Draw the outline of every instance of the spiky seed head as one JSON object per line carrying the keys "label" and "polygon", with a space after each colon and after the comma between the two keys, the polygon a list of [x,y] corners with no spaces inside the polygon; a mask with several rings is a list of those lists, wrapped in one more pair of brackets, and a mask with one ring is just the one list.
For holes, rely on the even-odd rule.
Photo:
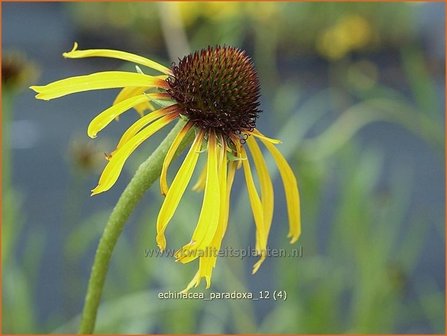
{"label": "spiky seed head", "polygon": [[217,133],[225,136],[238,135],[247,130],[254,130],[257,116],[260,112],[259,108],[260,84],[252,61],[243,50],[226,46],[216,46],[200,50],[179,60],[178,64],[174,64],[172,68],[173,75],[167,79],[169,86],[168,92],[182,109],[182,113],[197,126],[205,130],[213,130]]}

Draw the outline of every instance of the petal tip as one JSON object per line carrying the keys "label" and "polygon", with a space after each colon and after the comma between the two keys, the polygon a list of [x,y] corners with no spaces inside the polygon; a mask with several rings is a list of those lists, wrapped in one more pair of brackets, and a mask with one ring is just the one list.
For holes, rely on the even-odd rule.
{"label": "petal tip", "polygon": [[94,196],[103,192],[107,190],[105,189],[99,184],[95,187],[95,188],[91,190],[91,195],[89,196]]}
{"label": "petal tip", "polygon": [[31,86],[28,88],[32,90],[36,93],[38,93],[35,96],[36,99],[45,100],[47,101],[51,99],[46,98],[44,94],[42,92],[42,86]]}
{"label": "petal tip", "polygon": [[72,50],[68,52],[64,52],[62,55],[64,56],[62,57],[69,58],[70,58],[70,54],[76,51],[78,47],[78,43],[76,42],[75,41],[72,49]]}
{"label": "petal tip", "polygon": [[261,253],[261,257],[253,266],[252,274],[254,274],[258,271],[260,267],[263,263],[265,260],[266,259],[265,254]]}
{"label": "petal tip", "polygon": [[162,234],[158,234],[156,238],[157,245],[159,248],[161,252],[165,250],[166,246],[166,239],[164,235]]}
{"label": "petal tip", "polygon": [[92,139],[96,138],[97,137],[97,133],[90,130],[88,130],[87,133],[88,136]]}
{"label": "petal tip", "polygon": [[35,98],[41,100],[48,101],[52,99],[46,97],[46,96],[41,93],[40,93],[36,95]]}
{"label": "petal tip", "polygon": [[290,241],[290,244],[293,244],[298,241],[299,237],[299,235],[295,236],[293,236]]}
{"label": "petal tip", "polygon": [[160,192],[162,196],[166,197],[166,196],[168,192],[168,188],[163,185],[161,185],[160,188]]}

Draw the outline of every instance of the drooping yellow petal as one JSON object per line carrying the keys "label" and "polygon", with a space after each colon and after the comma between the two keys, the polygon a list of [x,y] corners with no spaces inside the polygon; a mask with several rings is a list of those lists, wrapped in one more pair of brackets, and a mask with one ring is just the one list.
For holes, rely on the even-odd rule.
{"label": "drooping yellow petal", "polygon": [[195,275],[191,281],[189,283],[185,289],[180,292],[181,294],[186,293],[193,287],[197,287],[199,285],[200,281],[200,273],[198,270]]}
{"label": "drooping yellow petal", "polygon": [[176,136],[167,153],[164,160],[160,177],[160,187],[162,195],[166,195],[168,191],[167,176],[167,171],[172,160],[178,148],[185,136],[192,127],[192,123],[188,122]]}
{"label": "drooping yellow petal", "polygon": [[147,89],[146,87],[124,87],[124,88],[120,90],[113,103],[113,105],[115,105],[129,98],[143,94]]}
{"label": "drooping yellow petal", "polygon": [[252,274],[255,274],[259,269],[263,262],[265,261],[266,257],[266,253],[264,252],[262,252],[260,258],[253,266],[252,270]]}
{"label": "drooping yellow petal", "polygon": [[156,238],[157,244],[161,250],[164,250],[166,246],[166,240],[164,234],[164,232],[177,207],[182,196],[190,180],[199,157],[201,147],[204,135],[203,131],[200,131],[196,136],[194,141],[181,166],[174,179],[172,184],[167,193],[164,201],[158,215],[157,222],[157,236]]}
{"label": "drooping yellow petal", "polygon": [[256,129],[255,129],[251,132],[247,132],[245,133],[250,134],[258,138],[269,142],[273,144],[280,144],[281,142],[280,140],[276,139],[270,138],[264,135]]}
{"label": "drooping yellow petal", "polygon": [[154,111],[154,105],[149,101],[148,101],[142,104],[137,105],[134,107],[138,114],[142,117],[144,116],[144,112],[148,110]]}
{"label": "drooping yellow petal", "polygon": [[116,104],[105,110],[96,116],[90,123],[88,127],[87,131],[88,137],[95,138],[99,132],[120,115],[136,105],[146,102],[150,99],[150,95],[141,94],[143,95],[131,97]]}
{"label": "drooping yellow petal", "polygon": [[191,242],[182,247],[175,255],[177,261],[184,263],[190,262],[198,257],[200,252],[204,251],[206,247],[208,247],[216,232],[219,221],[221,195],[220,194],[220,190],[218,170],[218,156],[216,136],[212,130],[208,137],[208,141],[207,172],[207,176],[202,206],[197,225],[192,236]]}
{"label": "drooping yellow petal", "polygon": [[[221,203],[221,210],[218,229],[211,244],[215,249],[218,252],[220,248],[222,240],[227,228],[231,191],[237,165],[235,162],[229,162],[228,174],[227,178],[221,178],[221,196],[224,189],[225,193],[225,196],[221,198],[226,201]],[[207,288],[209,288],[213,269],[215,266],[217,258],[217,253],[211,256],[200,257],[199,266],[199,271],[197,272],[192,280],[182,292],[187,293],[192,287],[196,287],[199,285],[201,277],[205,277],[207,284]],[[226,181],[226,187],[222,187],[222,181]],[[225,172],[221,169],[220,176]]]}
{"label": "drooping yellow petal", "polygon": [[238,162],[237,165],[237,169],[240,169],[242,165],[242,160],[243,160],[247,159],[242,156],[241,148],[242,150],[241,141],[238,137],[233,137],[231,138],[236,150],[236,157]]}
{"label": "drooping yellow petal", "polygon": [[[143,94],[147,89],[147,87],[124,87],[119,93],[112,104],[115,105],[129,98]],[[151,93],[147,95],[152,98],[147,101],[142,103],[134,106],[135,110],[142,116],[144,115],[144,111],[149,110],[153,110],[153,105],[149,102],[152,99],[157,99],[162,100],[167,99],[171,99],[171,96],[167,93],[161,92],[156,93]]]}
{"label": "drooping yellow petal", "polygon": [[221,196],[219,224],[213,240],[213,245],[218,248],[220,248],[221,242],[225,233],[228,221],[229,212],[230,192],[232,184],[234,177],[234,172],[228,173],[228,170],[226,154],[226,145],[224,141],[222,141],[222,146],[220,149],[219,177],[220,185],[220,192]]}
{"label": "drooping yellow petal", "polygon": [[231,193],[231,191],[234,180],[236,168],[236,164],[234,162],[230,162],[229,164],[227,182],[227,190],[228,204],[230,199]]}
{"label": "drooping yellow petal", "polygon": [[205,186],[206,178],[206,173],[207,173],[206,169],[206,165],[204,165],[197,181],[193,187],[192,188],[193,191],[197,191],[198,192],[203,190]]}
{"label": "drooping yellow petal", "polygon": [[[218,229],[214,238],[212,244],[216,251],[219,251],[222,241],[227,229],[229,212],[230,204],[230,197],[236,169],[236,164],[232,161],[229,166],[227,179],[221,178],[226,182],[225,193],[225,201],[222,203]],[[202,276],[206,278],[207,285],[206,289],[210,287],[212,272],[216,264],[217,258],[217,254],[215,254],[204,267],[203,271],[201,272]],[[227,169],[226,165],[222,173],[226,173]],[[222,188],[224,188],[222,185],[221,183]]]}
{"label": "drooping yellow petal", "polygon": [[[125,88],[121,89],[114,101],[112,105],[115,105],[129,98],[143,94],[147,89],[146,87],[123,87]],[[149,103],[143,103],[138,105],[134,106],[135,110],[141,115],[139,116],[143,116],[142,109],[147,107]],[[114,119],[117,121],[119,120],[119,116],[118,116]]]}
{"label": "drooping yellow petal", "polygon": [[63,56],[67,58],[75,58],[98,57],[105,57],[119,59],[143,65],[152,69],[159,71],[168,75],[172,75],[172,71],[164,66],[156,62],[141,56],[126,52],[116,50],[102,49],[77,50],[78,45],[75,41],[72,51],[63,53]]}
{"label": "drooping yellow petal", "polygon": [[107,71],[105,72],[100,72],[87,75],[71,77],[53,82],[43,86],[30,86],[31,89],[38,93],[35,97],[39,99],[48,100],[60,97],[74,93],[100,89],[105,89],[125,87],[145,87],[149,88],[154,87],[163,88],[167,88],[168,86],[167,82],[160,78],[143,74],[118,71]]}
{"label": "drooping yellow petal", "polygon": [[289,221],[289,236],[291,239],[291,244],[297,241],[301,233],[300,204],[300,199],[297,181],[291,168],[283,156],[276,147],[269,142],[261,138],[261,140],[273,156],[280,173],[284,185]]}
{"label": "drooping yellow petal", "polygon": [[[139,95],[144,93],[149,89],[146,87],[125,87],[119,92],[114,101],[113,104],[114,105],[118,103],[131,97]],[[151,94],[151,99],[164,100],[168,100],[173,98],[167,93],[165,92],[151,92],[147,94]]]}
{"label": "drooping yellow petal", "polygon": [[222,239],[227,229],[229,213],[230,205],[231,192],[234,180],[235,174],[237,168],[237,164],[234,162],[229,162],[226,185],[226,205],[225,203],[226,208],[221,217],[222,223]]}
{"label": "drooping yellow petal", "polygon": [[172,105],[152,112],[146,115],[139,119],[134,123],[124,132],[119,141],[115,151],[122,147],[128,140],[135,136],[138,132],[156,119],[164,115],[171,114],[177,116],[178,114],[178,105]]}
{"label": "drooping yellow petal", "polygon": [[138,146],[152,135],[176,118],[174,115],[166,115],[147,127],[130,140],[121,148],[113,154],[101,175],[97,187],[92,190],[92,196],[108,190],[112,187],[118,178],[127,159]]}
{"label": "drooping yellow petal", "polygon": [[[266,233],[267,235],[266,228],[264,222],[264,213],[261,201],[257,192],[253,179],[250,166],[248,159],[242,161],[247,188],[250,202],[255,222],[256,228],[256,235],[257,247],[256,249],[261,258],[255,265],[253,269],[253,274],[257,271],[259,267],[265,259],[266,251]],[[247,156],[244,148],[242,146],[241,150],[243,157],[247,158]]]}
{"label": "drooping yellow petal", "polygon": [[220,147],[219,173],[220,189],[220,199],[221,197],[219,219],[217,229],[210,244],[209,255],[200,258],[199,263],[199,268],[200,278],[204,277],[206,281],[206,288],[209,288],[211,284],[211,276],[217,260],[217,254],[220,248],[222,240],[226,230],[228,220],[229,206],[229,193],[227,193],[227,170],[226,147],[225,142],[221,140],[222,147]]}
{"label": "drooping yellow petal", "polygon": [[253,157],[261,188],[261,201],[263,208],[264,222],[266,233],[265,239],[268,239],[271,224],[273,215],[274,203],[274,196],[273,185],[268,171],[267,166],[261,151],[254,137],[249,137],[247,140],[247,144]]}

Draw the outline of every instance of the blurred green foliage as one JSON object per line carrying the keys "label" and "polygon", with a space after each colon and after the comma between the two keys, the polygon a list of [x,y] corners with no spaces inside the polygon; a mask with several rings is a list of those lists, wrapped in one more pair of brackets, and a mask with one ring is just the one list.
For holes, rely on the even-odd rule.
{"label": "blurred green foliage", "polygon": [[[167,49],[166,60],[211,44],[224,43],[247,48],[255,61],[262,81],[266,109],[275,112],[263,114],[259,123],[270,126],[284,142],[280,147],[298,176],[302,195],[303,233],[299,243],[304,248],[304,258],[275,258],[266,262],[271,274],[264,275],[262,289],[288,291],[286,302],[263,303],[262,313],[259,302],[233,301],[158,300],[158,292],[183,288],[195,272],[195,265],[181,267],[168,258],[146,259],[143,250],[155,247],[154,224],[160,201],[156,186],[149,192],[152,203],[146,203],[135,215],[131,226],[119,240],[112,262],[97,323],[97,333],[387,333],[411,332],[444,333],[444,288],[430,275],[416,272],[429,230],[436,230],[444,238],[442,201],[429,209],[413,208],[412,195],[416,172],[396,156],[391,165],[385,165],[385,149],[369,145],[357,135],[365,127],[375,122],[388,123],[405,130],[435,152],[442,165],[444,145],[442,84],[443,72],[435,73],[445,62],[426,53],[416,28],[416,17],[425,4],[386,3],[291,3],[185,2],[181,3],[74,3],[65,5],[72,15],[81,46],[142,50],[148,57]],[[87,279],[86,261],[90,261],[111,208],[85,214],[79,200],[87,188],[86,176],[97,173],[95,148],[79,141],[66,150],[73,165],[70,184],[72,192],[65,201],[66,221],[72,224],[62,237],[65,291],[60,296],[61,307],[46,321],[37,320],[39,309],[35,293],[45,235],[33,232],[24,244],[29,250],[19,254],[18,241],[27,213],[21,207],[21,195],[9,182],[8,132],[4,132],[3,145],[3,235],[3,331],[7,333],[76,332]],[[234,258],[219,258],[213,281],[212,291],[257,291],[258,276],[250,276],[247,261]],[[246,191],[234,193],[228,233],[223,245],[244,248],[254,239]],[[183,200],[168,233],[170,246],[180,246],[190,235],[192,217],[201,197],[190,192]],[[286,227],[276,220],[270,242],[271,247],[291,249],[285,238]],[[16,94],[3,90],[3,131],[7,130]],[[130,175],[148,152],[140,150],[126,167]],[[444,239],[439,237],[437,253],[443,254]],[[268,164],[274,178],[278,175],[271,159]],[[298,59],[307,60],[310,65],[298,68]],[[283,196],[277,191],[277,212]],[[429,219],[428,213],[436,213],[438,222]],[[378,55],[388,57],[388,61],[376,60]]]}

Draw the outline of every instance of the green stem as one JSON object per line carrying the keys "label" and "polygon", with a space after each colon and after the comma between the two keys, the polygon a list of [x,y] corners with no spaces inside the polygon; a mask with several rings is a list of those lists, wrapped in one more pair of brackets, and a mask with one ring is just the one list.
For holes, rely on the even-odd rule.
{"label": "green stem", "polygon": [[[105,280],[113,250],[127,220],[146,191],[160,175],[164,158],[175,137],[185,124],[184,120],[180,120],[177,124],[171,131],[156,150],[152,154],[137,170],[134,176],[122,194],[117,203],[110,216],[99,243],[96,253],[90,276],[79,332],[82,334],[89,334],[93,333],[95,325],[97,313]],[[190,133],[184,140],[177,151],[178,155],[192,140],[193,132]]]}

